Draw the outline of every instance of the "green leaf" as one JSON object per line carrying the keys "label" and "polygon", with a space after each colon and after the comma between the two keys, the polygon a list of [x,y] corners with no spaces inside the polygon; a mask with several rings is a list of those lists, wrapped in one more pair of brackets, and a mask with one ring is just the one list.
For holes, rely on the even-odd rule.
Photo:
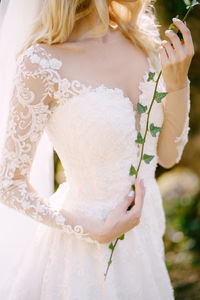
{"label": "green leaf", "polygon": [[138,103],[137,105],[138,113],[141,114],[145,113],[147,110],[147,106],[143,106],[142,104]]}
{"label": "green leaf", "polygon": [[193,0],[192,3],[192,5],[193,7],[197,5],[200,5],[200,2],[195,0]]}
{"label": "green leaf", "polygon": [[178,33],[179,29],[176,27],[174,23],[172,23],[170,24],[168,29],[171,30],[172,30],[176,33]]}
{"label": "green leaf", "polygon": [[154,95],[156,101],[158,102],[156,103],[161,103],[162,99],[165,98],[168,93],[166,92],[160,92],[156,91],[155,93],[155,97]]}
{"label": "green leaf", "polygon": [[[171,30],[172,30],[176,33],[178,33],[179,30],[174,23],[172,23],[170,24],[168,29]],[[178,16],[177,14],[175,18],[179,18],[179,14]]]}
{"label": "green leaf", "polygon": [[131,165],[129,175],[132,176],[136,174],[137,174],[137,172],[133,165]]}
{"label": "green leaf", "polygon": [[141,133],[139,132],[137,136],[137,139],[134,141],[139,144],[144,144],[145,141],[142,137]]}
{"label": "green leaf", "polygon": [[112,242],[109,244],[109,247],[112,251],[114,248],[114,246]]}
{"label": "green leaf", "polygon": [[148,75],[148,79],[147,80],[148,82],[152,80],[153,81],[155,76],[155,72],[149,72]]}
{"label": "green leaf", "polygon": [[108,264],[109,266],[112,262],[112,260],[109,260]]}
{"label": "green leaf", "polygon": [[169,29],[174,31],[178,36],[181,41],[183,40],[183,36],[179,29],[177,28],[175,24],[171,23],[173,24],[170,24]]}
{"label": "green leaf", "polygon": [[132,184],[131,187],[135,192],[135,184]]}
{"label": "green leaf", "polygon": [[124,234],[118,238],[121,240],[124,240],[125,236],[125,234]]}
{"label": "green leaf", "polygon": [[195,0],[193,0],[191,4],[187,6],[187,10],[188,9],[191,7],[195,7],[195,6],[200,4],[200,2]]}
{"label": "green leaf", "polygon": [[144,160],[146,164],[149,164],[154,157],[155,156],[151,155],[144,154],[143,156],[143,160]]}
{"label": "green leaf", "polygon": [[152,122],[150,125],[150,131],[152,136],[155,137],[157,136],[155,135],[163,129],[160,127],[156,127]]}

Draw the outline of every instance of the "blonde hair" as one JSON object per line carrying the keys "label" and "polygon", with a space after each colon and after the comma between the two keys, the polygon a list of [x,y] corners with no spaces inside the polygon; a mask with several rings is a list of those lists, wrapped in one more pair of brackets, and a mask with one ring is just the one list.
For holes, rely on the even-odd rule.
{"label": "blonde hair", "polygon": [[106,35],[110,22],[116,23],[123,34],[135,44],[142,48],[151,59],[155,67],[157,67],[157,59],[158,49],[160,45],[159,26],[156,22],[153,3],[155,1],[147,0],[138,0],[132,3],[128,2],[123,4],[116,0],[112,1],[108,5],[107,0],[43,0],[41,11],[34,23],[28,39],[21,50],[18,54],[19,55],[30,46],[35,43],[45,43],[50,45],[60,43],[67,42],[68,39],[77,21],[85,17],[86,17],[96,9],[101,22],[89,32],[87,32],[85,37],[92,37],[94,38]]}

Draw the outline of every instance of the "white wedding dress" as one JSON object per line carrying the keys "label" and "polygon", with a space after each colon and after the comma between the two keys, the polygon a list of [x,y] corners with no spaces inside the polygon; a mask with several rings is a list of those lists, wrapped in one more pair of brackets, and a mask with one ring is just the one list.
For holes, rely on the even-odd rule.
{"label": "white wedding dress", "polygon": [[[125,239],[118,242],[106,280],[103,279],[111,251],[106,244],[101,244],[90,238],[79,223],[73,228],[62,213],[62,208],[74,215],[79,211],[103,220],[115,206],[123,200],[134,180],[134,176],[129,175],[130,165],[137,167],[139,161],[140,147],[136,142],[137,134],[135,118],[136,114],[131,101],[120,88],[109,88],[102,84],[97,87],[88,86],[77,80],[68,80],[60,75],[62,61],[55,57],[40,44],[35,44],[30,47],[18,58],[16,74],[13,85],[13,94],[5,139],[5,145],[0,167],[0,194],[2,203],[38,221],[38,228],[31,245],[27,245],[26,254],[21,260],[20,264],[4,281],[0,291],[0,300],[111,300],[174,300],[173,291],[164,260],[164,250],[162,238],[165,228],[165,221],[161,196],[155,177],[155,170],[158,162],[157,151],[158,135],[154,137],[148,132],[144,153],[155,156],[149,165],[142,161],[139,177],[143,177],[146,190],[143,210],[140,224],[125,234]],[[29,179],[30,170],[38,143],[45,129],[63,165],[67,179],[49,199],[44,199],[30,186]],[[152,98],[155,82],[147,81],[148,71],[140,85],[140,103],[148,106]],[[162,126],[164,117],[163,102],[154,104],[150,120],[157,126]],[[182,134],[177,139],[177,147],[180,159],[188,134],[188,116]],[[140,119],[140,132],[144,135],[147,115],[145,112]],[[164,91],[164,82],[160,81],[159,90]],[[149,58],[149,71],[154,71]]]}

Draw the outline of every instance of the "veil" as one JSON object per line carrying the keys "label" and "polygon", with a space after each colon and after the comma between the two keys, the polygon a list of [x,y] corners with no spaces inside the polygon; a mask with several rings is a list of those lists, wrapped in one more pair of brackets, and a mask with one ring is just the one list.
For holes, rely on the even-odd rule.
{"label": "veil", "polygon": [[[11,91],[11,83],[16,70],[15,55],[30,31],[32,24],[40,9],[43,0],[36,0],[32,1],[22,0],[0,0],[0,150],[2,149],[5,131],[6,122],[8,116],[9,98]],[[0,282],[8,274],[9,268],[16,264],[29,244],[39,224],[33,220],[7,207],[0,202]],[[31,171],[30,182],[44,197],[48,197],[54,192],[53,155],[53,148],[45,132],[38,146],[36,154]]]}

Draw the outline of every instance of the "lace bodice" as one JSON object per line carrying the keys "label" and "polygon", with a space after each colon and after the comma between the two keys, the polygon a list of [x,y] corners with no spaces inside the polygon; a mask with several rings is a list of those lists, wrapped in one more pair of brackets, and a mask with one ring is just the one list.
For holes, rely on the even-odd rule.
{"label": "lace bodice", "polygon": [[[136,123],[135,119],[136,113],[130,98],[126,97],[120,88],[108,88],[103,84],[97,87],[87,86],[77,80],[70,80],[61,77],[60,72],[62,61],[53,56],[38,43],[30,47],[18,58],[16,75],[13,84],[12,94],[3,151],[1,155],[0,168],[0,191],[1,201],[8,206],[17,210],[40,222],[68,233],[73,233],[78,237],[90,240],[87,233],[78,221],[75,225],[66,212],[69,205],[82,208],[90,214],[90,208],[95,206],[97,214],[101,214],[101,208],[109,209],[123,199],[134,180],[134,176],[130,177],[129,172],[131,164],[136,166],[139,160],[140,148],[135,141],[137,137]],[[54,193],[49,199],[45,199],[30,185],[29,178],[32,164],[39,141],[45,129],[63,164],[69,186],[69,191],[66,197],[65,210],[53,208]],[[171,126],[170,138],[175,140],[177,152],[176,162],[178,162],[187,141],[189,117],[189,104],[186,113],[185,121],[174,127],[174,115],[167,114],[166,126]],[[158,160],[157,146],[159,133],[156,138],[148,134],[144,152],[155,157],[149,166],[143,160],[139,175],[147,179],[153,178]],[[139,101],[144,105],[149,105],[153,95],[154,81],[147,81],[148,71],[139,86],[141,93]],[[165,113],[165,103],[156,103],[153,107],[150,122],[162,127]],[[140,133],[144,134],[147,115],[142,113],[140,120]],[[162,92],[165,88],[164,81],[160,81],[159,88]],[[155,72],[149,60],[149,71]]]}

